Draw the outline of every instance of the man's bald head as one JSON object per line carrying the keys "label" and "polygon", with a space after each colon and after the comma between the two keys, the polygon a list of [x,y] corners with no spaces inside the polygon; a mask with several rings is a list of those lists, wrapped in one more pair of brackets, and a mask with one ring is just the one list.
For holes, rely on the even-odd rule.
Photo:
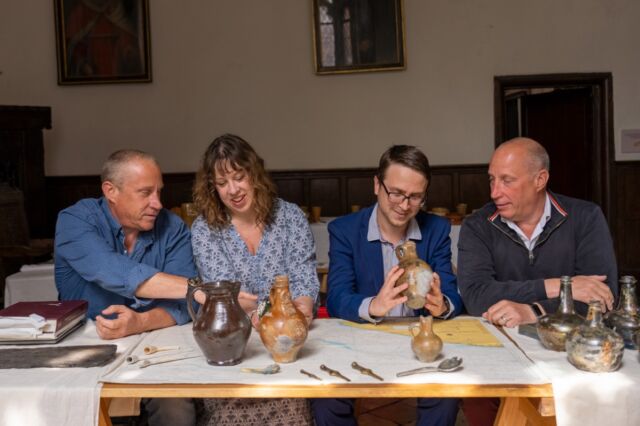
{"label": "man's bald head", "polygon": [[543,170],[549,171],[550,167],[550,161],[549,156],[545,148],[539,143],[533,139],[522,137],[518,137],[507,141],[498,146],[494,153],[493,157],[500,155],[515,155],[520,158],[526,163],[528,169],[533,173]]}

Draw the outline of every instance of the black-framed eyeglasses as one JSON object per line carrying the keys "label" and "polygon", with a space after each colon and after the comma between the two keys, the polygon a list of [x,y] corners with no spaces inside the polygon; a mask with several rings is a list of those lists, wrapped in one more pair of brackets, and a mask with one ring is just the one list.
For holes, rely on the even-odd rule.
{"label": "black-framed eyeglasses", "polygon": [[388,190],[382,179],[377,179],[386,193],[390,202],[394,204],[402,204],[406,200],[408,200],[409,204],[415,207],[422,206],[424,203],[426,198],[426,194],[418,195],[415,194],[411,195],[406,195],[402,193],[398,192],[392,192]]}

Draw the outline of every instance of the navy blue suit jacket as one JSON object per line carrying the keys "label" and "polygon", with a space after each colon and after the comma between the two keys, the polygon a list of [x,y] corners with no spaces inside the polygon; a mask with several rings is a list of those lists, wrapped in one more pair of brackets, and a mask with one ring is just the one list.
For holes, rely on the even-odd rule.
{"label": "navy blue suit jacket", "polygon": [[[363,322],[358,313],[359,307],[365,298],[377,295],[384,281],[381,241],[368,241],[367,237],[369,220],[373,211],[373,206],[355,213],[333,220],[328,227],[330,237],[328,289],[327,307],[330,316],[353,321]],[[415,218],[422,234],[422,240],[416,241],[417,255],[427,262],[440,277],[442,291],[456,307],[452,316],[460,313],[462,309],[462,301],[457,289],[456,278],[452,271],[451,258],[450,224],[446,219],[419,211]]]}

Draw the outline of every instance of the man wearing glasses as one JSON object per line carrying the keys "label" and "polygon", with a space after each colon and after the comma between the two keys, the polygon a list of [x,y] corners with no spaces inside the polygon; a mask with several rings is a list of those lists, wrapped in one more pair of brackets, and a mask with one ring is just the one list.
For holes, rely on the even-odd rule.
{"label": "man wearing glasses", "polygon": [[[374,191],[378,200],[374,206],[332,221],[328,226],[330,236],[327,308],[331,316],[353,321],[377,323],[385,316],[411,316],[429,314],[439,318],[451,318],[460,313],[462,306],[451,264],[450,224],[446,219],[420,211],[426,199],[430,176],[430,169],[427,157],[416,146],[396,145],[388,149],[381,157],[377,174],[374,178]],[[408,285],[395,287],[396,280],[403,274],[393,249],[408,240],[415,240],[418,256],[431,266],[435,273],[425,308],[415,311],[405,306],[406,298],[401,293]],[[416,425],[454,425],[458,410],[458,399],[418,398]],[[316,425],[357,425],[353,415],[353,399],[316,399],[312,403]]]}

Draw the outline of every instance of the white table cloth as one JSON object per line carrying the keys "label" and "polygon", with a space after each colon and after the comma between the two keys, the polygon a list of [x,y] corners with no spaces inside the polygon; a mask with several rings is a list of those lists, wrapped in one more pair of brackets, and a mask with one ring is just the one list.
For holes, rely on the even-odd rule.
{"label": "white table cloth", "polygon": [[[107,366],[88,368],[43,368],[21,369],[0,369],[0,425],[41,426],[64,426],[93,425],[97,424],[101,386],[99,380],[101,376],[119,365],[123,360],[126,349],[135,345],[143,336],[139,335],[105,342],[97,337],[94,323],[89,321],[85,326],[57,345],[59,346],[101,344],[118,344],[118,359]],[[28,346],[0,346],[0,348],[10,348],[26,347]]]}
{"label": "white table cloth", "polygon": [[[239,372],[242,367],[263,367],[274,363],[254,329],[248,343],[243,362],[235,366],[221,367],[208,365],[194,340],[190,324],[155,331],[147,334],[131,353],[136,356],[142,354],[145,345],[164,346],[177,345],[183,348],[191,348],[200,357],[140,368],[135,364],[122,364],[112,372],[103,376],[102,381],[110,383],[138,383],[142,384],[175,383],[204,384],[210,383],[259,384],[299,384],[320,386],[331,383],[345,383],[341,379],[329,376],[318,368],[323,364],[344,374],[355,383],[376,385],[382,383],[371,377],[363,375],[351,368],[351,363],[355,361],[383,377],[386,384],[395,383],[507,384],[541,384],[549,382],[527,358],[492,326],[487,327],[503,342],[504,347],[485,347],[454,344],[445,344],[443,357],[459,356],[464,359],[464,369],[454,373],[432,373],[396,378],[396,372],[426,366],[415,358],[411,350],[409,336],[363,330],[348,326],[336,319],[315,320],[308,338],[295,363],[281,365],[281,372],[273,375],[263,375]],[[322,377],[322,382],[307,377],[298,372],[301,368]]]}
{"label": "white table cloth", "polygon": [[547,351],[538,340],[518,334],[516,329],[505,329],[515,342],[532,358],[543,374],[551,379],[555,403],[557,426],[600,426],[605,425],[626,426],[640,426],[640,365],[637,351],[626,349],[623,358],[623,365],[619,371],[608,373],[591,373],[578,370],[569,363],[564,352]]}
{"label": "white table cloth", "polygon": [[54,267],[53,263],[45,263],[36,265],[24,265],[19,272],[8,276],[5,281],[4,306],[7,307],[14,303],[21,301],[37,301],[58,300],[58,293],[55,286],[54,273]]}

